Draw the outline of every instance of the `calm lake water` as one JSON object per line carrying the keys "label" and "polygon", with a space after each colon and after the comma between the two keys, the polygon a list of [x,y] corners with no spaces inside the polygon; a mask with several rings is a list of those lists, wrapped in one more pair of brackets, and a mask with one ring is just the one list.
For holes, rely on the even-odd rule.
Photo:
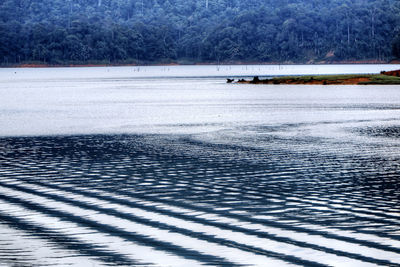
{"label": "calm lake water", "polygon": [[265,66],[182,66],[22,69],[0,69],[0,266],[291,266],[400,266],[400,86],[239,85],[225,83],[225,78],[301,74],[377,73],[383,70],[400,69],[400,65],[314,65],[302,66],[269,65]]}

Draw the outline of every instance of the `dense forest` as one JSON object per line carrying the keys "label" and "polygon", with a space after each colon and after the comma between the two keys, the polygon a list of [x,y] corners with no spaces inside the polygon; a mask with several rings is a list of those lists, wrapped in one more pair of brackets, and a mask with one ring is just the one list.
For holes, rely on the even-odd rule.
{"label": "dense forest", "polygon": [[0,0],[0,64],[15,64],[33,62],[50,64],[89,63],[163,63],[175,62],[182,63],[205,62],[310,62],[354,60],[372,60],[385,61],[395,57],[400,57],[400,1],[395,0],[213,0]]}

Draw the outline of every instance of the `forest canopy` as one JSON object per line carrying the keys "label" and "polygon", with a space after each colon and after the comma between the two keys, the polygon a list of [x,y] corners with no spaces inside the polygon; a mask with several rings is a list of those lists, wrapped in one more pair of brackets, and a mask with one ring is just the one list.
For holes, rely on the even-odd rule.
{"label": "forest canopy", "polygon": [[5,64],[36,62],[49,64],[86,63],[163,63],[176,62],[183,63],[206,62],[306,62],[356,60],[369,60],[386,61],[394,57],[400,57],[400,1],[391,0],[230,0],[0,0],[0,63]]}

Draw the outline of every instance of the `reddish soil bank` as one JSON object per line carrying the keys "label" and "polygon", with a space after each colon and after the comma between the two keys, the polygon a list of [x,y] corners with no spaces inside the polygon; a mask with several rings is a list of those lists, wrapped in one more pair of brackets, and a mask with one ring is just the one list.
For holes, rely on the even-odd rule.
{"label": "reddish soil bank", "polygon": [[255,84],[294,84],[315,85],[356,85],[365,82],[370,82],[371,80],[370,78],[366,77],[355,77],[357,78],[340,79],[334,80],[326,79],[316,80],[294,79],[276,79],[278,80],[273,79],[253,81],[249,81],[241,80],[236,83]]}
{"label": "reddish soil bank", "polygon": [[400,77],[400,70],[396,70],[392,71],[382,71],[381,74],[386,75]]}

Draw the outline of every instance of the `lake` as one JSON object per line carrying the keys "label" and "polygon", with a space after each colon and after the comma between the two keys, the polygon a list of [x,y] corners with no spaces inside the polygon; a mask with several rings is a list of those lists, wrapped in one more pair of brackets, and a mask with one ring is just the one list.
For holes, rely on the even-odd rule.
{"label": "lake", "polygon": [[147,66],[78,68],[0,69],[0,266],[292,266],[400,266],[400,85],[367,86],[347,85],[271,85],[227,84],[225,78],[268,77],[282,75],[368,73],[400,69],[400,65],[256,65],[222,66]]}

